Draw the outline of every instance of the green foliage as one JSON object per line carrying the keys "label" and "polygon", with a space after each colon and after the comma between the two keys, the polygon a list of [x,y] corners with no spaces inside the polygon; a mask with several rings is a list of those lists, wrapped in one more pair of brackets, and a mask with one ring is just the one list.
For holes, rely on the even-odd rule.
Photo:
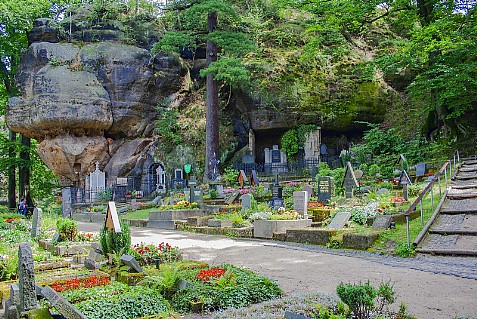
{"label": "green foliage", "polygon": [[61,218],[57,220],[56,225],[57,231],[59,235],[60,233],[61,239],[61,240],[66,241],[75,241],[78,232],[78,228],[77,221],[67,218]]}
{"label": "green foliage", "polygon": [[249,82],[249,77],[248,70],[243,66],[240,58],[226,58],[224,57],[214,62],[208,67],[200,71],[200,74],[203,78],[209,74],[215,74],[214,79],[218,81],[223,81],[233,87],[237,87],[241,84]]}
{"label": "green foliage", "polygon": [[151,53],[154,55],[160,52],[165,53],[179,53],[181,49],[195,50],[196,46],[195,42],[195,38],[187,33],[181,32],[170,31],[170,32],[165,33],[163,37],[157,42],[152,46]]}
{"label": "green foliage", "polygon": [[130,248],[131,240],[130,231],[129,226],[127,222],[121,221],[120,224],[121,228],[121,232],[116,232],[105,227],[102,228],[100,232],[100,242],[103,253],[106,257],[109,254],[116,254],[120,255],[124,253],[127,253]]}
{"label": "green foliage", "polygon": [[310,132],[316,128],[316,125],[301,125],[296,128],[288,130],[289,131],[285,132],[281,139],[281,143],[282,149],[286,152],[288,156],[292,156],[298,153],[299,150],[304,148],[304,145],[306,141],[306,135]]}
{"label": "green foliage", "polygon": [[74,306],[88,318],[93,319],[116,318],[137,318],[169,312],[169,308],[165,299],[159,294],[151,288],[144,286],[129,286],[117,282],[113,282],[109,285],[90,288],[84,288],[62,292],[64,297],[74,304]]}
{"label": "green foliage", "polygon": [[375,288],[368,283],[364,284],[347,284],[341,283],[337,286],[336,291],[338,296],[344,303],[348,305],[355,318],[361,318],[359,319],[369,318],[371,310],[374,309],[374,300],[377,296],[377,292]]}
{"label": "green foliage", "polygon": [[398,256],[403,258],[407,258],[412,257],[416,254],[416,252],[415,248],[412,244],[409,248],[407,242],[408,241],[403,241],[394,248],[394,253]]}
{"label": "green foliage", "polygon": [[217,190],[213,189],[210,189],[209,194],[211,199],[216,199],[218,194]]}
{"label": "green foliage", "polygon": [[226,183],[227,187],[237,187],[238,185],[237,176],[238,178],[238,171],[237,171],[231,167],[226,167],[223,171],[221,175],[224,180]]}
{"label": "green foliage", "polygon": [[183,141],[183,136],[181,127],[177,124],[177,111],[160,108],[158,110],[159,113],[158,118],[155,123],[156,127],[156,131],[158,132],[158,137],[162,144],[168,148],[172,148],[182,143]]}

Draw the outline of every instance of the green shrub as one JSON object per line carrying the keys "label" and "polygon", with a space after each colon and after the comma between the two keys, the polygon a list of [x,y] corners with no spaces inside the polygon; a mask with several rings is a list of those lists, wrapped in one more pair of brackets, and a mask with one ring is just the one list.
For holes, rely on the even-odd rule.
{"label": "green shrub", "polygon": [[78,226],[76,221],[71,219],[65,218],[61,218],[57,220],[56,225],[58,234],[60,234],[62,240],[70,241],[74,241],[78,232]]}
{"label": "green shrub", "polygon": [[337,286],[336,291],[338,296],[343,302],[349,306],[352,313],[354,317],[360,319],[369,318],[370,312],[374,307],[374,300],[377,295],[377,290],[372,286],[368,283],[364,284],[347,284],[341,283]]}
{"label": "green shrub", "polygon": [[122,221],[120,223],[121,228],[121,232],[116,232],[105,227],[102,228],[100,232],[100,242],[104,256],[108,256],[108,254],[122,254],[127,252],[130,248],[131,239],[129,226],[126,222]]}
{"label": "green shrub", "polygon": [[395,246],[394,251],[395,255],[400,256],[398,257],[406,258],[413,257],[416,253],[414,246],[412,244],[409,248],[407,242],[408,241],[404,241],[399,244],[400,245]]}
{"label": "green shrub", "polygon": [[212,199],[216,199],[218,194],[217,191],[218,190],[212,189],[209,191],[210,198]]}

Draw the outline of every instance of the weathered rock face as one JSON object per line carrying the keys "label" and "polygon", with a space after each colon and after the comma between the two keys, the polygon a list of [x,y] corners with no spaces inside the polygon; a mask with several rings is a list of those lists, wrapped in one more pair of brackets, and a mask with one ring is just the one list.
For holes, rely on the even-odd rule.
{"label": "weathered rock face", "polygon": [[[125,176],[137,163],[153,141],[146,137],[152,134],[158,103],[178,103],[180,92],[188,89],[188,70],[182,66],[179,60],[168,56],[151,57],[148,51],[134,46],[114,43],[102,43],[86,44],[82,46],[66,43],[33,42],[30,47],[20,67],[16,80],[22,96],[10,98],[6,119],[9,128],[26,136],[37,139],[40,143],[38,150],[42,159],[53,171],[63,177],[63,183],[82,180],[93,169],[96,161],[100,162],[100,167],[106,167],[110,177]],[[72,169],[75,164],[82,166],[79,174]],[[36,38],[43,39],[39,34],[35,32]],[[45,24],[37,23],[44,29]]]}

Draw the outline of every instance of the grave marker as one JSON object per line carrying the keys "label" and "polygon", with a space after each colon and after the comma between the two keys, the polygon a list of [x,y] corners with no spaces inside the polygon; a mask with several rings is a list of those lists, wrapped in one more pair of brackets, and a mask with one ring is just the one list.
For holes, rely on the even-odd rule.
{"label": "grave marker", "polygon": [[358,188],[359,184],[357,180],[352,166],[350,162],[347,162],[347,163],[344,180],[343,181],[343,185],[341,185],[345,187],[346,198],[350,198],[354,197],[354,187]]}
{"label": "grave marker", "polygon": [[406,185],[412,184],[411,180],[408,175],[406,171],[407,170],[402,170],[399,179],[398,183],[403,186],[403,196],[406,201],[408,200],[408,186]]}
{"label": "grave marker", "polygon": [[225,201],[225,203],[229,205],[233,203],[237,198],[239,194],[239,192],[237,191],[233,192]]}
{"label": "grave marker", "polygon": [[308,216],[307,212],[308,204],[308,193],[305,191],[295,191],[293,194],[294,210],[298,212],[306,220]]}
{"label": "grave marker", "polygon": [[250,208],[251,206],[251,195],[249,194],[245,194],[241,196],[242,208],[241,210],[244,211]]}
{"label": "grave marker", "polygon": [[302,191],[306,191],[308,194],[308,198],[312,197],[313,195],[314,197],[314,190],[312,186],[307,184],[302,187]]}
{"label": "grave marker", "polygon": [[238,175],[237,180],[239,182],[240,188],[243,188],[245,183],[247,182],[247,178],[244,170],[240,170]]}
{"label": "grave marker", "polygon": [[41,230],[42,218],[42,210],[39,208],[35,207],[33,211],[32,222],[31,236],[32,238],[36,238]]}
{"label": "grave marker", "polygon": [[250,176],[250,184],[252,187],[257,186],[261,185],[260,184],[257,174],[256,170],[252,170]]}
{"label": "grave marker", "polygon": [[89,319],[85,316],[77,309],[63,297],[50,287],[50,286],[46,286],[42,289],[41,293],[50,303],[64,318],[69,319]]}
{"label": "grave marker", "polygon": [[416,177],[426,176],[425,175],[427,170],[426,169],[426,164],[422,162],[419,162],[416,166]]}
{"label": "grave marker", "polygon": [[331,199],[332,193],[332,178],[328,176],[323,176],[318,179],[318,199],[321,201],[327,201]]}
{"label": "grave marker", "polygon": [[131,270],[137,273],[139,273],[143,272],[143,270],[137,261],[133,256],[125,254],[123,254],[120,259],[125,265],[129,266],[129,270]]}
{"label": "grave marker", "polygon": [[327,227],[327,229],[343,229],[344,227],[348,222],[351,216],[352,215],[348,212],[338,212]]}
{"label": "grave marker", "polygon": [[273,210],[277,210],[281,207],[285,207],[284,200],[285,199],[279,198],[273,198],[270,202],[270,206]]}
{"label": "grave marker", "polygon": [[20,312],[26,311],[37,308],[38,306],[36,295],[34,272],[34,264],[32,252],[30,245],[27,243],[23,243],[19,245],[18,254],[18,264],[19,308]]}
{"label": "grave marker", "polygon": [[385,229],[389,228],[392,220],[392,216],[390,215],[379,215],[378,217],[377,215],[372,225],[372,229],[377,229],[377,230],[381,229]]}
{"label": "grave marker", "polygon": [[202,189],[192,186],[191,189],[191,198],[190,202],[192,203],[193,202],[200,203],[202,200]]}
{"label": "grave marker", "polygon": [[105,227],[109,229],[110,230],[114,230],[115,233],[121,232],[121,227],[119,222],[119,218],[117,212],[115,204],[115,202],[111,201],[109,202],[108,203],[108,208],[106,216],[105,225]]}

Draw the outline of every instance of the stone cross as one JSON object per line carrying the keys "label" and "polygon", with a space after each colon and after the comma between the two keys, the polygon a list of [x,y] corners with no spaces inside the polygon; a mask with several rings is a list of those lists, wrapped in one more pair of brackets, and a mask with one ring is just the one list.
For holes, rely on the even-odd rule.
{"label": "stone cross", "polygon": [[37,308],[38,306],[36,295],[35,281],[34,274],[34,264],[32,252],[30,245],[27,243],[23,243],[19,245],[18,256],[18,270],[19,292],[19,308],[20,312],[26,311]]}
{"label": "stone cross", "polygon": [[42,210],[39,208],[35,207],[33,211],[32,222],[31,236],[32,238],[36,238],[38,236],[41,229],[42,221]]}

